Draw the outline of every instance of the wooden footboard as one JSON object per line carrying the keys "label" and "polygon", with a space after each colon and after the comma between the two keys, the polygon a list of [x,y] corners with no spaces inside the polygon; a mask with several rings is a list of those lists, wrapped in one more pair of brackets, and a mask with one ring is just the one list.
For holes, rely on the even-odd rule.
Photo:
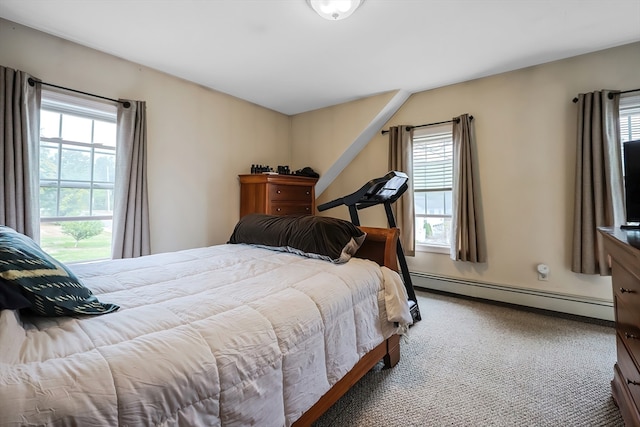
{"label": "wooden footboard", "polygon": [[[391,368],[399,362],[400,352],[399,335],[393,335],[362,357],[359,362],[314,405],[291,426],[296,427],[309,426],[323,414],[359,380],[381,360],[383,360],[385,368]],[[396,228],[386,229],[380,228],[358,227],[368,234],[365,241],[354,257],[368,259],[398,272],[396,249],[400,231]]]}
{"label": "wooden footboard", "polygon": [[396,365],[400,358],[399,335],[393,335],[361,358],[359,362],[339,381],[314,405],[295,422],[291,426],[298,427],[309,426],[322,415],[359,380],[381,360],[384,360],[385,368],[390,368]]}

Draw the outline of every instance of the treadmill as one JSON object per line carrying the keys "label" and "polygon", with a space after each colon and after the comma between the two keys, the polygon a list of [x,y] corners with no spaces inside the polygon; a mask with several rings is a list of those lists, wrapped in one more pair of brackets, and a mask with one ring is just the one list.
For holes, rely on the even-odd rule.
{"label": "treadmill", "polygon": [[[395,201],[399,199],[408,188],[408,175],[398,171],[390,171],[384,176],[370,180],[358,190],[351,194],[317,206],[318,211],[324,211],[339,206],[344,205],[348,207],[352,223],[357,226],[361,225],[358,215],[358,210],[381,204],[384,205],[389,227],[392,228],[397,227],[391,206]],[[397,256],[401,271],[401,275],[407,292],[409,307],[414,323],[421,320],[420,311],[401,243],[398,238],[396,250]]]}

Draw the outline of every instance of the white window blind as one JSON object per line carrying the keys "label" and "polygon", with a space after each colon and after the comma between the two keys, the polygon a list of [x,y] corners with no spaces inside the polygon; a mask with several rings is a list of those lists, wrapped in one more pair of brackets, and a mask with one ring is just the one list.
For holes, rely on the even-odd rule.
{"label": "white window blind", "polygon": [[414,191],[432,191],[448,189],[452,188],[453,151],[452,148],[451,131],[447,132],[440,132],[435,134],[414,136],[413,143],[413,179]]}

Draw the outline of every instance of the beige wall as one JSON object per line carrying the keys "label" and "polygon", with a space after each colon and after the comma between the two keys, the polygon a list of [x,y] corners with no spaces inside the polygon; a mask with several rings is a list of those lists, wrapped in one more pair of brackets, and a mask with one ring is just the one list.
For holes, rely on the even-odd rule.
{"label": "beige wall", "polygon": [[[476,266],[452,261],[445,254],[419,253],[408,261],[411,270],[502,285],[611,300],[610,279],[577,274],[570,271],[576,126],[576,105],[570,102],[577,94],[605,88],[622,90],[640,87],[640,43],[612,49],[419,93],[412,95],[385,127],[398,124],[420,124],[446,120],[463,113],[473,114],[477,139],[481,198],[483,204],[488,245],[488,263]],[[340,114],[341,120],[331,119],[333,139],[347,145],[352,134],[357,133],[349,123],[351,117],[376,114],[375,105],[359,101],[299,115],[292,118],[292,149],[294,162],[307,145],[305,126],[323,129],[322,117]],[[387,138],[378,134],[327,190],[320,202],[325,201],[353,192],[368,180],[387,173]],[[362,225],[385,225],[386,221],[382,207],[375,207],[361,213]],[[540,261],[550,266],[549,281],[538,281],[535,267]],[[320,172],[330,166],[327,156],[308,159]],[[327,215],[348,218],[347,210],[343,207],[327,211]],[[364,105],[370,109],[363,113]]]}
{"label": "beige wall", "polygon": [[[152,251],[159,252],[226,242],[238,217],[239,193],[237,174],[247,172],[251,163],[290,164],[293,169],[309,165],[323,174],[387,103],[394,93],[383,94],[341,105],[289,117],[106,54],[0,19],[0,65],[20,69],[48,82],[113,98],[139,99],[147,101],[150,211]],[[452,262],[445,254],[421,253],[408,261],[412,270],[524,288],[610,299],[609,279],[570,273],[575,143],[575,105],[570,101],[576,94],[603,88],[623,89],[640,88],[640,43],[629,45],[412,95],[386,126],[398,124],[419,124],[449,119],[464,112],[474,115],[478,147],[481,194],[487,231],[489,263],[478,266]],[[387,137],[378,134],[320,197],[319,204],[354,191],[370,179],[387,173]],[[386,226],[383,208],[375,207],[361,212],[362,224]],[[539,261],[547,263],[551,270],[549,282],[538,282],[534,267]],[[325,213],[348,219],[347,210],[341,206]]]}
{"label": "beige wall", "polygon": [[[302,166],[310,166],[322,176],[371,122],[380,111],[392,100],[396,92],[390,92],[359,100],[292,116],[291,132],[292,140],[292,164]],[[376,138],[357,157],[353,162],[359,162],[370,153],[376,157],[372,164],[359,167],[348,166],[317,200],[317,205],[357,191],[368,179],[374,178],[387,172],[387,142]],[[327,211],[323,214],[340,218],[349,219],[348,209],[343,206]],[[360,215],[363,226],[368,217],[369,211],[363,211]],[[373,145],[382,151],[374,149]],[[374,170],[368,167],[374,165]]]}
{"label": "beige wall", "polygon": [[160,252],[226,242],[238,218],[239,208],[239,185],[236,175],[249,172],[251,163],[275,165],[290,163],[290,117],[118,58],[0,19],[0,65],[25,71],[43,81],[112,98],[126,98],[146,101],[148,125],[148,171],[152,252]]}

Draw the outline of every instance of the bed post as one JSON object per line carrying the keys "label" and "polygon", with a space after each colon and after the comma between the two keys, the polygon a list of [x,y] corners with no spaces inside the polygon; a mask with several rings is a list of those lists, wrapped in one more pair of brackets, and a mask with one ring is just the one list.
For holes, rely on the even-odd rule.
{"label": "bed post", "polygon": [[394,335],[386,340],[387,351],[383,359],[385,368],[391,368],[395,366],[399,362],[400,356],[400,335]]}

